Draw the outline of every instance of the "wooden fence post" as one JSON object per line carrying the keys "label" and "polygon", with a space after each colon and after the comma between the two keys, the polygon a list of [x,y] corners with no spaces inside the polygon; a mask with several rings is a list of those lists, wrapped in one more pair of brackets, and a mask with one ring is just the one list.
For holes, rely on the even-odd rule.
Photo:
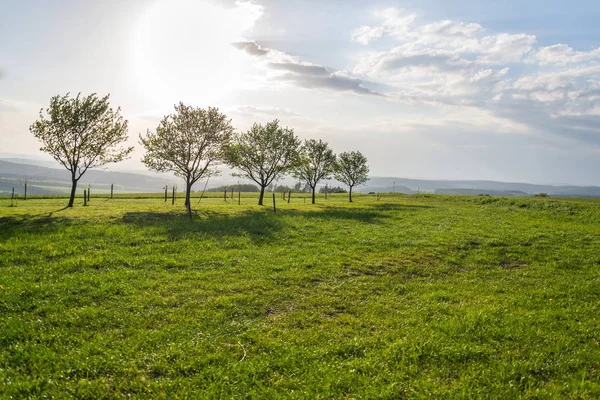
{"label": "wooden fence post", "polygon": [[84,206],[87,206],[87,191],[88,190],[84,189]]}
{"label": "wooden fence post", "polygon": [[239,187],[238,194],[238,205],[241,205],[241,187]]}
{"label": "wooden fence post", "polygon": [[225,189],[224,192],[224,197],[223,197],[225,202],[227,202],[227,189]]}
{"label": "wooden fence post", "polygon": [[175,203],[175,186],[173,186],[172,189],[172,205],[176,204]]}
{"label": "wooden fence post", "polygon": [[290,202],[291,196],[292,191],[291,193],[291,189],[290,191],[289,189],[287,201],[289,205]]}
{"label": "wooden fence post", "polygon": [[113,194],[114,184],[111,183],[111,186],[110,199],[113,199]]}
{"label": "wooden fence post", "polygon": [[273,208],[275,214],[276,212],[276,198],[275,193],[272,194],[273,198]]}
{"label": "wooden fence post", "polygon": [[24,184],[24,200],[27,200],[27,187],[28,185],[26,181]]}

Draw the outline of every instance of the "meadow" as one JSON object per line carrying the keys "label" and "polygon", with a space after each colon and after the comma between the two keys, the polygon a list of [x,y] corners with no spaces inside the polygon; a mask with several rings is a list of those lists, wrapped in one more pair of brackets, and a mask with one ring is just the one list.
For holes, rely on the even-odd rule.
{"label": "meadow", "polygon": [[93,196],[89,206],[64,209],[66,198],[20,200],[11,208],[9,199],[0,199],[0,398],[208,398],[289,399],[514,398],[600,398],[600,200],[419,195],[356,196],[350,205],[345,195],[319,196],[316,206],[296,196],[289,203],[279,200],[276,215],[270,206],[258,207],[253,193],[225,202],[218,193],[193,201],[196,214],[188,220],[180,197],[174,207],[157,196]]}

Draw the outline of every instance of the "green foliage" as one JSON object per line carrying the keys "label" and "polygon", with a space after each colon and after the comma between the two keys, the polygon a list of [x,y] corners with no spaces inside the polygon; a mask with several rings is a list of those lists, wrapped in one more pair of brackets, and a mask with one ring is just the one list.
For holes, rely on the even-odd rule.
{"label": "green foliage", "polygon": [[115,111],[110,106],[109,100],[110,95],[100,98],[95,94],[82,97],[80,93],[74,98],[70,98],[68,94],[64,96],[55,96],[51,98],[49,108],[40,111],[39,120],[32,124],[30,128],[31,133],[44,144],[40,150],[48,153],[71,173],[72,183],[72,188],[69,206],[72,206],[78,180],[83,176],[88,169],[102,166],[107,164],[124,160],[133,151],[133,147],[120,147],[128,138],[127,131],[128,123],[120,114],[120,107]]}
{"label": "green foliage", "polygon": [[119,145],[127,140],[127,121],[122,118],[119,107],[115,112],[110,106],[109,100],[110,95],[100,98],[95,94],[82,97],[80,93],[74,98],[70,98],[68,94],[64,96],[55,96],[51,98],[49,108],[40,111],[40,119],[31,125],[30,129],[33,135],[42,142],[43,146],[40,150],[48,153],[74,175],[77,180],[89,169],[124,160],[133,151],[133,147],[124,148]]}
{"label": "green foliage", "polygon": [[352,190],[354,186],[366,183],[368,180],[369,169],[366,157],[358,151],[354,151],[350,152],[344,152],[339,155],[335,167],[335,173],[334,175],[337,180],[349,186],[349,197],[351,203],[352,201]]}
{"label": "green foliage", "polygon": [[226,153],[227,162],[233,168],[242,172],[234,175],[253,180],[261,187],[261,194],[258,205],[262,205],[264,189],[275,180],[289,172],[295,165],[298,159],[299,140],[294,133],[293,129],[280,127],[278,119],[264,125],[255,123],[250,130],[235,137],[232,145],[227,148]]}
{"label": "green foliage", "polygon": [[140,140],[146,151],[142,161],[149,169],[159,172],[172,172],[177,176],[190,181],[193,184],[203,177],[209,176],[217,172],[216,168],[223,158],[223,149],[230,141],[233,131],[230,120],[216,108],[210,107],[208,109],[196,108],[180,103],[174,106],[175,112],[164,117],[153,133],[149,129],[144,137],[141,133]]}
{"label": "green foliage", "polygon": [[0,398],[335,398],[339,399],[404,398],[600,398],[600,321],[598,317],[600,233],[600,200],[511,198],[424,195],[387,195],[377,202],[373,196],[357,194],[355,203],[347,204],[344,195],[332,195],[327,205],[304,205],[301,198],[292,196],[291,203],[279,202],[277,215],[254,205],[258,194],[248,194],[241,205],[223,202],[218,193],[203,200],[204,211],[191,221],[156,195],[155,199],[95,201],[87,208],[61,210],[62,199],[29,200],[9,209],[10,199],[0,199]]}
{"label": "green foliage", "polygon": [[[196,108],[180,103],[174,106],[176,112],[164,117],[154,132],[148,130],[145,136],[140,134],[140,142],[147,151],[141,161],[150,169],[159,172],[172,172],[186,181],[186,199],[188,199],[193,186],[200,178],[212,176],[218,172],[217,167],[224,157],[223,150],[230,142],[233,132],[230,120],[216,108],[210,107],[208,109]],[[186,201],[188,212],[191,217],[191,203]]]}
{"label": "green foliage", "polygon": [[318,183],[324,179],[330,179],[335,168],[336,156],[326,142],[319,140],[310,139],[305,141],[300,150],[297,164],[294,168],[293,176],[305,182],[312,189],[313,195],[313,204],[315,200],[314,195],[315,189]]}

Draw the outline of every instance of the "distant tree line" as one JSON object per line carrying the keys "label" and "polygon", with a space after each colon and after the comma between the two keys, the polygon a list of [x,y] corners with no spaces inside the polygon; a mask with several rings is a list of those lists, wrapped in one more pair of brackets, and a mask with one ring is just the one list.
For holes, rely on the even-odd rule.
{"label": "distant tree line", "polygon": [[225,190],[229,191],[232,190],[234,191],[249,192],[253,193],[261,191],[260,190],[256,185],[250,184],[237,184],[233,185],[226,185],[208,189],[207,188],[206,192],[224,192]]}
{"label": "distant tree line", "polygon": [[[367,182],[369,170],[366,157],[357,151],[346,152],[336,155],[326,141],[309,139],[302,142],[291,128],[281,126],[277,119],[263,125],[256,123],[246,132],[235,132],[230,119],[216,108],[197,108],[180,103],[174,106],[174,112],[164,117],[155,129],[139,135],[139,140],[145,151],[142,161],[149,169],[158,172],[171,172],[185,181],[185,205],[190,218],[192,214],[190,196],[195,182],[219,174],[219,166],[226,165],[235,170],[232,175],[254,181],[257,186],[249,185],[243,190],[260,192],[258,204],[263,205],[265,192],[270,187],[273,191],[289,192],[292,188],[274,184],[284,176],[293,176],[301,182],[294,189],[298,190],[304,183],[304,189],[312,193],[312,204],[316,201],[316,189],[320,181],[334,178],[348,186],[349,199],[352,203],[352,188]],[[109,103],[109,96],[99,97],[94,94],[72,98],[68,95],[52,97],[49,108],[40,111],[40,118],[29,129],[43,144],[41,150],[50,154],[71,173],[72,189],[68,206],[72,208],[78,182],[88,169],[127,159],[134,148],[122,146],[127,140],[128,123],[120,114],[120,108],[113,110]],[[321,189],[329,193],[346,191],[341,188]]]}
{"label": "distant tree line", "polygon": [[334,187],[324,186],[319,189],[319,193],[329,193],[327,194],[335,193],[333,194],[340,193],[347,193],[349,192],[345,189],[341,187]]}

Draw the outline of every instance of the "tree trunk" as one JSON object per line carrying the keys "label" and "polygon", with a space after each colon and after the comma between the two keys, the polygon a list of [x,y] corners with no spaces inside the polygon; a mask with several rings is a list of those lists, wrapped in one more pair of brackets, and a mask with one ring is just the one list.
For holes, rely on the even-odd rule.
{"label": "tree trunk", "polygon": [[263,185],[261,185],[261,189],[259,199],[258,205],[262,206],[263,204],[264,194],[265,190],[265,186]]}
{"label": "tree trunk", "polygon": [[350,186],[349,189],[349,202],[352,202],[352,188],[354,187]]}
{"label": "tree trunk", "polygon": [[310,189],[312,189],[312,204],[315,204],[316,202],[316,185]]}
{"label": "tree trunk", "polygon": [[74,203],[76,192],[78,181],[78,180],[73,177],[72,178],[72,187],[69,202],[67,207],[72,208],[74,205]]}
{"label": "tree trunk", "polygon": [[190,200],[192,184],[189,180],[187,180],[186,185],[186,199],[185,204],[187,208],[188,215],[191,220],[192,217],[191,202]]}

